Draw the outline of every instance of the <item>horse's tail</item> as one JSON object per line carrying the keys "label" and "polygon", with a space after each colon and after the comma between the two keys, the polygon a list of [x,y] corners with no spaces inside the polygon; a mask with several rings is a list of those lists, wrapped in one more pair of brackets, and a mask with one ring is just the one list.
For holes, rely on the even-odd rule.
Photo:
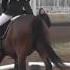
{"label": "horse's tail", "polygon": [[[34,22],[32,28],[32,35],[33,39],[32,37],[33,41],[33,46],[35,46],[37,42],[38,38],[40,38],[40,35],[43,29],[43,24],[41,20],[41,19],[38,18],[40,17],[36,18],[33,22]],[[47,50],[46,50],[49,56],[49,59],[58,67],[63,69],[65,65],[63,63],[60,57],[58,56],[57,55],[54,51],[53,48],[52,49],[50,45],[45,47],[47,47]],[[52,53],[49,52],[50,50],[51,52]]]}

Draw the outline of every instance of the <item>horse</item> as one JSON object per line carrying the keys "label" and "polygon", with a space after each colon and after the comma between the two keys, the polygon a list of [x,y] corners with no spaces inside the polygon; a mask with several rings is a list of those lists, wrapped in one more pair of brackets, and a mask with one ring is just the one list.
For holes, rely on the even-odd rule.
{"label": "horse", "polygon": [[[47,65],[49,67],[49,70],[52,70],[52,66],[51,66],[50,60],[59,68],[62,70],[64,70],[64,68],[63,67],[65,67],[65,65],[63,64],[63,62],[62,62],[61,58],[54,52],[53,48],[51,47],[50,41],[49,41],[49,34],[48,34],[48,30],[49,30],[48,27],[50,27],[51,26],[51,23],[47,14],[42,14],[41,16],[40,15],[37,15],[37,19],[38,19],[38,21],[35,20],[34,22],[36,23],[43,23],[43,25],[40,25],[40,27],[37,28],[35,28],[35,30],[33,29],[34,30],[33,32],[35,32],[33,33],[34,35],[33,36],[35,35],[35,37],[34,38],[35,40],[34,40],[34,45],[36,45],[36,50],[37,50],[37,52],[41,55],[41,58],[43,58],[43,60],[44,61],[47,69]],[[47,58],[47,55],[46,55],[48,53],[49,55],[48,55],[49,56],[49,59]],[[36,26],[36,24],[34,26],[33,28]],[[38,30],[40,30],[39,32]],[[37,36],[36,34],[38,34]],[[48,61],[48,64],[47,64]],[[38,21],[40,21],[38,22]],[[51,59],[49,60],[49,59]]]}
{"label": "horse", "polygon": [[[3,40],[2,41],[3,44],[1,45],[4,46],[0,48],[2,48],[0,52],[0,56],[1,56],[0,60],[1,62],[5,55],[8,55],[12,57],[15,61],[15,70],[26,70],[26,65],[25,67],[26,62],[25,61],[27,56],[31,54],[32,52],[36,50],[40,55],[41,57],[44,61],[46,65],[46,70],[53,70],[48,66],[47,68],[48,63],[52,64],[48,61],[50,61],[48,58],[52,59],[48,56],[50,56],[48,52],[46,52],[46,48],[47,50],[46,45],[47,47],[49,43],[50,44],[48,40],[48,28],[46,24],[40,19],[39,18],[38,16],[28,15],[23,15],[21,16],[12,22],[11,21],[7,28],[6,38]],[[44,45],[44,49],[43,47]],[[45,48],[45,52],[44,50]]]}

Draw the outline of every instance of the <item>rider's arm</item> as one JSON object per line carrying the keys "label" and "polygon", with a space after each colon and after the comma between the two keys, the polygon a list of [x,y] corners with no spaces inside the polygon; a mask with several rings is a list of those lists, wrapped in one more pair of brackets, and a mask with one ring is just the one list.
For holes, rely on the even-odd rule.
{"label": "rider's arm", "polygon": [[2,11],[5,12],[7,8],[7,4],[8,0],[2,0]]}

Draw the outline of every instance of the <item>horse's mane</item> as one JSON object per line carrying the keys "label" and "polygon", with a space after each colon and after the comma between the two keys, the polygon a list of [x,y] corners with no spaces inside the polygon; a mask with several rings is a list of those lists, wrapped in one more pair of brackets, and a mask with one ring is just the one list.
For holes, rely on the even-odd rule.
{"label": "horse's mane", "polygon": [[[32,24],[32,34],[33,38],[32,38],[34,42],[34,43],[40,38],[41,34],[43,31],[42,31],[44,27],[44,23],[42,21],[42,17],[41,19],[40,15],[39,15],[35,16],[35,17]],[[48,28],[47,25],[46,27]]]}
{"label": "horse's mane", "polygon": [[36,16],[40,19],[45,21],[49,28],[51,26],[51,22],[49,16],[46,14],[39,14]]}

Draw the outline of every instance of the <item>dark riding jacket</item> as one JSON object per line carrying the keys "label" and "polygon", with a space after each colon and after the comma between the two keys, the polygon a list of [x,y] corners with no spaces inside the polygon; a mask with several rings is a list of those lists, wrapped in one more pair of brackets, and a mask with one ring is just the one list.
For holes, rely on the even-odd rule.
{"label": "dark riding jacket", "polygon": [[24,7],[26,11],[26,12],[30,13],[28,12],[32,13],[32,10],[29,3],[30,0],[9,0],[11,1],[7,0],[2,0],[2,6],[3,12],[9,15],[10,15],[14,16],[19,15],[23,13],[24,13],[23,8]]}

